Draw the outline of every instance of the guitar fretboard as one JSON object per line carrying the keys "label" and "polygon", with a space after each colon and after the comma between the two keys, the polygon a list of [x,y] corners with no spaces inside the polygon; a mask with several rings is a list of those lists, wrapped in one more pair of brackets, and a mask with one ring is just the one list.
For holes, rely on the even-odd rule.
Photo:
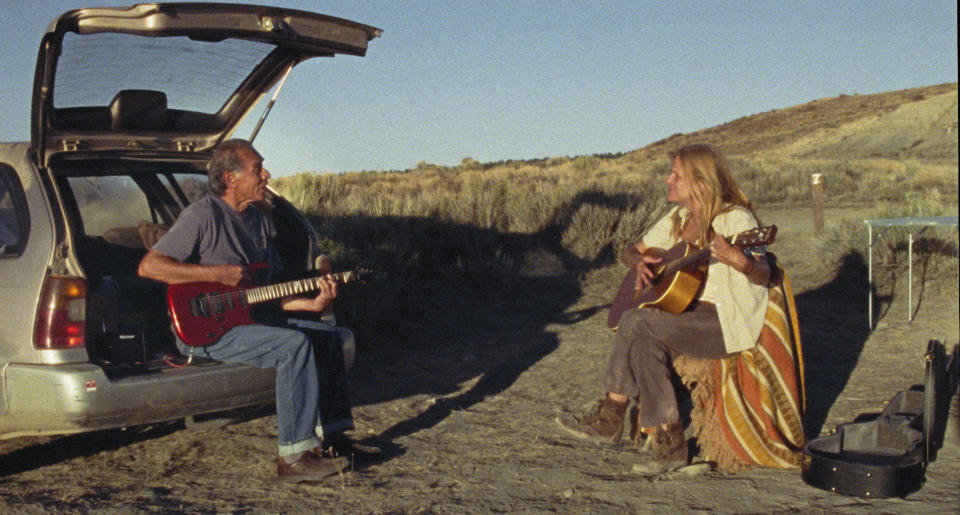
{"label": "guitar fretboard", "polygon": [[[249,304],[253,304],[301,294],[318,290],[320,286],[321,277],[315,277],[306,279],[292,281],[248,289],[244,293],[245,300]],[[357,275],[355,271],[351,270],[333,274],[333,278],[340,283],[347,283],[356,279]]]}
{"label": "guitar fretboard", "polygon": [[678,259],[665,266],[663,270],[659,275],[669,275],[707,258],[710,256],[710,249],[701,249],[687,256]]}
{"label": "guitar fretboard", "polygon": [[[760,227],[734,235],[732,238],[726,238],[731,245],[743,249],[758,245],[763,245],[771,243],[777,232],[777,227],[774,225],[764,227]],[[709,248],[702,248],[686,256],[677,259],[663,266],[655,277],[655,281],[659,281],[663,277],[668,276],[710,257],[710,252]]]}

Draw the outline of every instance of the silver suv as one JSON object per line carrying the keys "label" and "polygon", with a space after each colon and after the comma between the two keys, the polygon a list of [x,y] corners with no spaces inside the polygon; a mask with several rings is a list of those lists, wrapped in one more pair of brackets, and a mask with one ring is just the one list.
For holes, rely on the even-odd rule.
{"label": "silver suv", "polygon": [[[30,143],[0,143],[0,437],[68,433],[140,425],[274,401],[274,372],[209,361],[178,368],[161,285],[137,277],[136,268],[141,256],[190,201],[206,192],[205,164],[214,146],[229,136],[246,114],[292,67],[314,56],[364,55],[369,41],[379,35],[379,29],[344,20],[296,10],[243,5],[195,4],[141,4],[126,9],[104,8],[74,10],[52,22],[41,42],[35,76]],[[287,271],[305,274],[316,267],[317,237],[311,225],[291,204],[271,190],[268,207],[277,227],[277,244]]]}

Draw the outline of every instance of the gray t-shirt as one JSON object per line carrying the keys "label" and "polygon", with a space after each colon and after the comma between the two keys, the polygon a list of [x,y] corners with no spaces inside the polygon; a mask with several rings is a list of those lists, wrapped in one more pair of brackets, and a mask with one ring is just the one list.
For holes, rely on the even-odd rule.
{"label": "gray t-shirt", "polygon": [[153,247],[155,251],[183,262],[212,266],[227,264],[245,265],[255,263],[265,263],[270,265],[270,276],[278,273],[282,266],[273,244],[273,239],[276,233],[273,224],[262,211],[250,205],[242,213],[238,213],[216,195],[209,194],[192,203],[184,210],[170,229]]}

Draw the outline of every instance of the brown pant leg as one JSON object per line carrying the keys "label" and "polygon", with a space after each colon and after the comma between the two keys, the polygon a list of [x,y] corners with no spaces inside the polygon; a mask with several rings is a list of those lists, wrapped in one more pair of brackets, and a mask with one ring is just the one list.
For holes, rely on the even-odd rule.
{"label": "brown pant leg", "polygon": [[726,353],[722,333],[714,305],[700,304],[694,309],[675,316],[654,308],[627,311],[621,320],[605,377],[606,391],[638,398],[638,419],[641,426],[648,427],[679,421],[679,414],[671,377],[671,362],[674,356],[681,354],[710,359],[724,357]]}

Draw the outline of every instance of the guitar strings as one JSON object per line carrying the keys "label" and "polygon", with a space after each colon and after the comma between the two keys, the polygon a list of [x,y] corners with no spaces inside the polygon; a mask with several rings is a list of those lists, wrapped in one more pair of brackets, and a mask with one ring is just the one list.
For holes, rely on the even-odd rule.
{"label": "guitar strings", "polygon": [[[252,303],[260,302],[272,298],[278,298],[318,289],[320,277],[316,277],[290,282],[263,286],[242,290],[207,294],[201,295],[199,300],[206,305],[214,304],[219,305],[227,304],[231,300],[246,300]],[[332,274],[336,281],[344,283],[353,280],[356,272],[351,270]]]}

